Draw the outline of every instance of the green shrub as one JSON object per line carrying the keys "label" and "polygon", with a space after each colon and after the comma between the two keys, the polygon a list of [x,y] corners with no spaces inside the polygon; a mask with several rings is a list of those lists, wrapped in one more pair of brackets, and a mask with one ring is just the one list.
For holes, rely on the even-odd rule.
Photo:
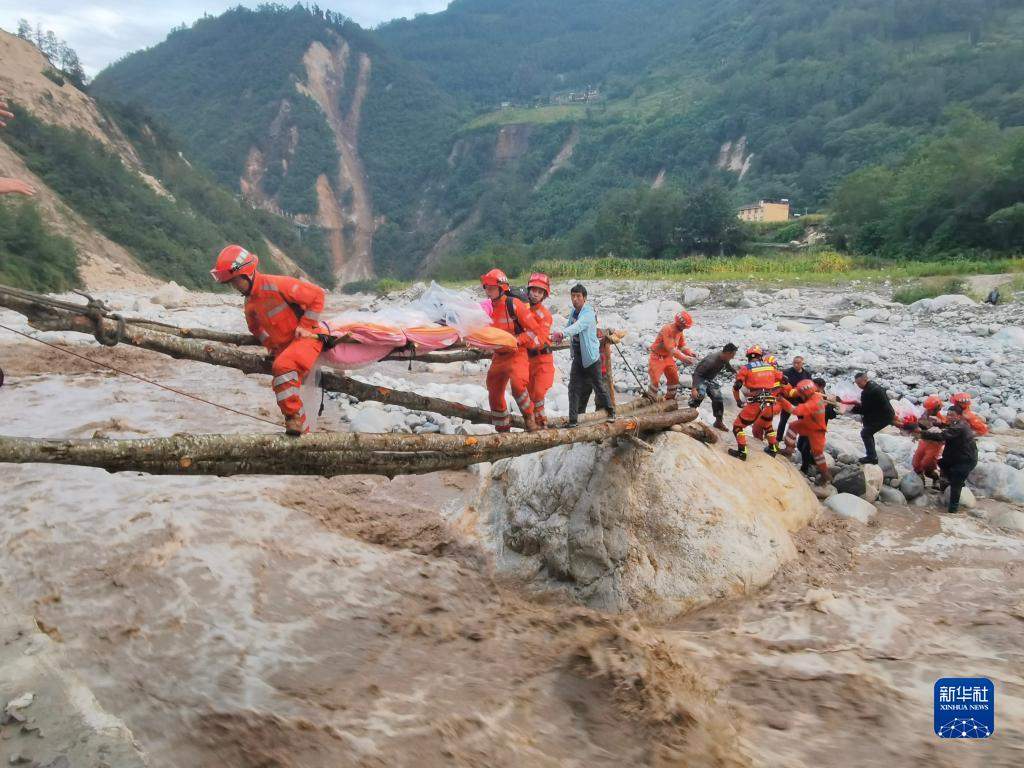
{"label": "green shrub", "polygon": [[25,201],[18,204],[0,202],[0,283],[20,288],[43,292],[55,292],[64,291],[80,284],[74,245],[70,240],[49,231],[45,226],[34,203]]}
{"label": "green shrub", "polygon": [[951,278],[943,281],[920,281],[896,290],[893,295],[893,300],[900,303],[909,305],[922,299],[931,298],[942,295],[955,294],[967,294],[967,283],[959,278]]}

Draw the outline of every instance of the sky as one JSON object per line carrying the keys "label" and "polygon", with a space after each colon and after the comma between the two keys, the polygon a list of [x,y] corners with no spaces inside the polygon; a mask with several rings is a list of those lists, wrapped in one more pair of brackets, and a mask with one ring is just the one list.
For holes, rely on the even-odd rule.
{"label": "sky", "polygon": [[[36,0],[27,4],[24,0],[0,0],[0,27],[12,33],[16,31],[18,19],[25,18],[34,26],[38,22],[45,30],[51,30],[78,52],[87,75],[93,76],[105,66],[129,52],[154,45],[164,39],[172,27],[191,23],[205,14],[218,15],[228,8],[239,5],[256,6],[258,2],[235,0],[185,0],[169,3],[164,0]],[[392,19],[439,11],[447,7],[447,0],[320,0],[317,4],[324,8],[339,11],[366,28]]]}

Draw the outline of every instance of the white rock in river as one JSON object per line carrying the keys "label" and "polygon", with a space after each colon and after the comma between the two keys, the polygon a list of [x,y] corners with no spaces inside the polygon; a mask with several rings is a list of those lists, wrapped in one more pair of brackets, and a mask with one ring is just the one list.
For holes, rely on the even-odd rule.
{"label": "white rock in river", "polygon": [[640,611],[648,616],[667,617],[717,598],[754,589],[770,580],[780,565],[796,556],[789,532],[803,527],[818,514],[819,504],[807,484],[791,464],[755,454],[744,468],[757,475],[757,483],[735,483],[737,462],[681,434],[668,432],[653,438],[654,454],[629,446],[578,444],[497,462],[480,498],[460,513],[466,518],[456,522],[462,530],[471,529],[474,523],[498,570],[512,573],[551,589],[569,589],[576,598],[596,608],[612,611]]}
{"label": "white rock in river", "polygon": [[[964,487],[961,492],[960,506],[965,509],[973,509],[977,507],[977,502],[975,496],[969,487]],[[949,490],[948,487],[942,495],[942,500],[943,506],[948,505],[949,495]]]}
{"label": "white rock in river", "polygon": [[631,325],[646,329],[654,329],[658,327],[659,311],[661,302],[657,300],[649,300],[635,306],[628,312],[628,320]]}
{"label": "white rock in river", "polygon": [[183,307],[189,304],[189,292],[184,288],[173,281],[161,286],[152,297],[151,301],[156,304],[162,305],[166,308],[171,309]]}
{"label": "white rock in river", "polygon": [[799,290],[795,288],[785,288],[787,289],[782,289],[776,292],[775,296],[777,300],[791,301],[799,298]]}
{"label": "white rock in river", "polygon": [[875,506],[862,498],[846,493],[840,493],[830,497],[824,502],[825,506],[841,517],[857,520],[866,524],[877,512]]}
{"label": "white rock in river", "polygon": [[677,301],[671,300],[663,300],[659,306],[659,316],[663,321],[667,322],[683,309],[683,305]]}
{"label": "white rock in river", "polygon": [[915,473],[909,473],[902,478],[899,485],[899,489],[906,498],[912,500],[920,496],[924,493],[924,484],[920,476]]}
{"label": "white rock in river", "polygon": [[400,426],[405,426],[405,421],[401,414],[389,412],[377,407],[363,407],[351,416],[351,428],[354,432],[377,433],[388,433]]}
{"label": "white rock in river", "polygon": [[907,500],[903,493],[897,489],[886,486],[881,489],[878,500],[882,503],[899,506],[906,506]]}
{"label": "white rock in river", "polygon": [[930,300],[930,304],[928,308],[929,312],[938,312],[959,306],[973,306],[977,303],[968,296],[961,294],[948,294],[941,295]]}
{"label": "white rock in river", "polygon": [[863,318],[851,315],[843,317],[839,321],[839,326],[845,330],[851,330],[857,328],[863,324]]}
{"label": "white rock in river", "polygon": [[687,307],[697,306],[707,301],[711,295],[710,289],[698,286],[688,286],[685,290],[683,296],[683,304]]}
{"label": "white rock in river", "polygon": [[1013,326],[1008,326],[1000,329],[992,336],[992,340],[1001,343],[1006,346],[1020,348],[1024,348],[1024,328]]}
{"label": "white rock in river", "polygon": [[982,490],[989,496],[997,500],[1024,505],[1024,470],[1018,470],[997,461],[980,461],[970,476],[970,482],[976,487]]}
{"label": "white rock in river", "polygon": [[988,522],[997,527],[1015,531],[1024,531],[1024,512],[1012,509],[1008,509],[997,513],[992,516]]}
{"label": "white rock in river", "polygon": [[812,328],[808,325],[798,321],[790,319],[782,319],[777,322],[777,330],[795,333],[808,333]]}

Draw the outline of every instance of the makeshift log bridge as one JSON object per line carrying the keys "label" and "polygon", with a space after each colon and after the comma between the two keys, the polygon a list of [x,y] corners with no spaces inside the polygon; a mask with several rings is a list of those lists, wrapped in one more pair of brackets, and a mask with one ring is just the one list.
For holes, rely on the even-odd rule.
{"label": "makeshift log bridge", "polygon": [[[31,326],[39,330],[78,332],[94,336],[99,342],[109,346],[122,343],[167,355],[176,359],[185,359],[237,369],[245,373],[271,375],[272,362],[267,354],[243,349],[256,341],[250,334],[237,334],[201,329],[191,329],[140,319],[126,318],[111,312],[103,304],[90,298],[88,304],[78,304],[54,299],[44,295],[0,285],[0,305],[24,315]],[[343,393],[362,401],[375,401],[466,420],[475,423],[492,424],[496,415],[491,411],[433,397],[368,384],[325,368],[322,372],[322,386],[327,391]],[[401,351],[388,356],[389,360],[418,360],[426,362],[450,362],[485,359],[490,354],[478,350],[456,349],[450,352],[437,352],[418,355]],[[624,414],[651,404],[643,400],[630,409],[619,409]],[[512,425],[522,428],[524,424],[521,416],[511,416]],[[552,420],[552,426],[564,426],[565,420]],[[601,412],[590,418],[599,418],[605,415]]]}
{"label": "makeshift log bridge", "polygon": [[[540,451],[561,445],[622,438],[651,451],[638,435],[674,428],[708,444],[716,441],[717,435],[697,420],[696,409],[679,409],[675,401],[652,402],[642,398],[619,407],[619,420],[604,423],[604,412],[582,416],[581,425],[570,429],[551,428],[531,433],[512,433],[484,435],[318,433],[295,438],[278,434],[190,435],[138,440],[47,440],[0,436],[0,463],[54,463],[99,467],[111,472],[130,471],[152,474],[205,475],[275,474],[332,476],[347,474],[378,474],[390,477],[452,469]],[[34,328],[49,331],[70,331],[91,334],[108,347],[122,342],[170,356],[234,368],[247,373],[270,374],[270,359],[242,348],[253,341],[250,336],[186,328],[117,316],[94,299],[84,306],[0,285],[0,305],[24,314]],[[365,384],[334,372],[324,372],[324,388],[353,396],[490,424],[493,413],[440,399]]]}

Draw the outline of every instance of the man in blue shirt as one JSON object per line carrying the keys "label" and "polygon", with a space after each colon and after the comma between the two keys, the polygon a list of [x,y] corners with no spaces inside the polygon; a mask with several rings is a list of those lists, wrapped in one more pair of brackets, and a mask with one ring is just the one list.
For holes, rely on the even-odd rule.
{"label": "man in blue shirt", "polygon": [[580,408],[589,398],[591,391],[595,393],[596,407],[608,411],[608,421],[615,421],[615,413],[602,375],[600,349],[597,333],[597,317],[592,307],[586,303],[587,291],[581,283],[571,288],[571,299],[574,309],[570,317],[570,324],[561,332],[552,333],[552,338],[556,341],[571,337],[572,362],[569,385],[569,427],[577,426]]}

